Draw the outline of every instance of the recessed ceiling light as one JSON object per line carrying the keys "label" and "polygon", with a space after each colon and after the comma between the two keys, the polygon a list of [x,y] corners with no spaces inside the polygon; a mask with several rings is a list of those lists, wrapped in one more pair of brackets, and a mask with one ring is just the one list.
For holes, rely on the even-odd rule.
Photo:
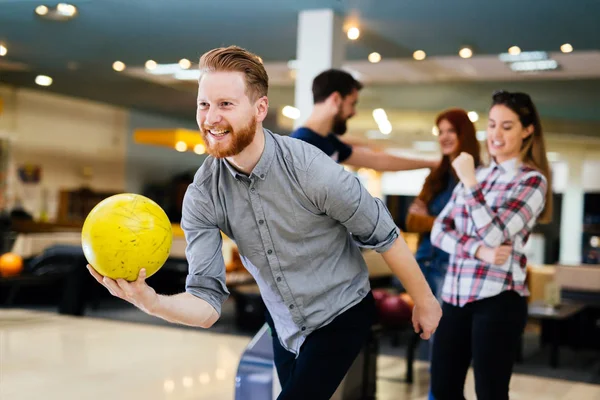
{"label": "recessed ceiling light", "polygon": [[53,80],[51,77],[43,75],[38,75],[35,79],[35,83],[41,86],[49,86],[52,84]]}
{"label": "recessed ceiling light", "polygon": [[347,35],[350,40],[354,40],[358,39],[360,35],[360,31],[359,30],[357,27],[352,27],[348,30]]}
{"label": "recessed ceiling light", "polygon": [[389,135],[392,131],[392,125],[390,121],[388,120],[386,120],[379,123],[378,122],[378,127],[381,133],[385,135]]}
{"label": "recessed ceiling light", "polygon": [[183,69],[189,69],[191,67],[191,63],[188,59],[182,58],[184,59],[179,60],[179,66]]}
{"label": "recessed ceiling light", "polygon": [[413,53],[413,58],[418,61],[424,60],[426,57],[426,53],[422,50],[418,50]]}
{"label": "recessed ceiling light", "polygon": [[59,3],[56,7],[56,11],[61,15],[67,17],[72,17],[76,14],[77,10],[77,8],[73,5],[65,3]]}
{"label": "recessed ceiling light", "polygon": [[42,18],[62,22],[74,19],[78,12],[77,8],[73,5],[66,3],[59,3],[54,7],[49,7],[45,5],[40,5],[35,8],[35,13]]}
{"label": "recessed ceiling light", "polygon": [[477,112],[473,111],[469,111],[468,114],[468,116],[471,122],[477,122],[479,118],[479,116]]}
{"label": "recessed ceiling light", "polygon": [[459,56],[462,58],[466,59],[471,58],[473,54],[473,50],[469,47],[465,46],[466,47],[462,47],[459,51]]}
{"label": "recessed ceiling light", "polygon": [[519,55],[521,53],[521,49],[517,46],[513,46],[508,49],[508,53],[511,55]]}
{"label": "recessed ceiling light", "polygon": [[120,72],[124,70],[125,70],[126,66],[123,62],[119,61],[115,61],[112,65],[112,67],[115,71]]}
{"label": "recessed ceiling light", "polygon": [[157,63],[153,60],[147,60],[145,64],[145,68],[149,70],[155,69],[157,67]]}
{"label": "recessed ceiling light", "polygon": [[373,52],[369,54],[368,58],[369,62],[373,63],[377,63],[381,61],[381,56],[380,54],[376,52]]}
{"label": "recessed ceiling light", "polygon": [[571,45],[572,44],[566,43],[562,45],[561,48],[560,48],[563,53],[571,53],[573,50],[573,46]]}
{"label": "recessed ceiling light", "polygon": [[36,7],[35,11],[37,15],[43,16],[47,14],[49,10],[48,11],[48,7],[44,5],[39,5],[41,6]]}
{"label": "recessed ceiling light", "polygon": [[7,53],[8,52],[7,47],[3,46],[5,45],[0,44],[0,56],[5,56]]}

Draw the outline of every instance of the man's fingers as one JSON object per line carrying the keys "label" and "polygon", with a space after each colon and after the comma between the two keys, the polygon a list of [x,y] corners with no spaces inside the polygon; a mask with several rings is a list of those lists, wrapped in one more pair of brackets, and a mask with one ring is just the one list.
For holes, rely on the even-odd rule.
{"label": "man's fingers", "polygon": [[123,291],[116,282],[112,279],[105,277],[104,277],[103,281],[104,283],[114,296],[119,297],[123,299],[125,298],[125,294]]}

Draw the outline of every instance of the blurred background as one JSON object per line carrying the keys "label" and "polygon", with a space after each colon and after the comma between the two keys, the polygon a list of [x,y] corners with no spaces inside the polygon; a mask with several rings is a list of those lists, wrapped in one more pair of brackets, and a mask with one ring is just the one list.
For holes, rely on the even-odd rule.
{"label": "blurred background", "polygon": [[[540,112],[553,174],[554,217],[551,224],[537,226],[528,244],[531,301],[548,301],[552,290],[559,291],[561,300],[585,305],[574,324],[566,315],[555,342],[566,348],[559,367],[547,365],[553,348],[539,343],[553,343],[552,328],[532,320],[525,346],[525,359],[516,372],[550,381],[517,381],[522,398],[572,398],[573,382],[585,384],[585,398],[600,398],[600,254],[600,0],[493,1],[459,0],[453,2],[380,0],[221,0],[85,0],[60,3],[37,0],[0,0],[0,221],[2,254],[0,283],[2,312],[32,311],[127,323],[134,321],[146,328],[167,325],[110,296],[86,274],[80,252],[80,231],[87,213],[102,199],[120,192],[143,193],[162,206],[173,224],[175,235],[171,258],[150,283],[160,292],[181,292],[186,273],[185,242],[179,228],[183,193],[207,155],[195,121],[198,58],[214,47],[238,45],[260,55],[268,73],[270,110],[264,127],[284,136],[302,124],[312,108],[311,81],[318,72],[332,67],[345,69],[366,86],[360,93],[357,115],[349,120],[346,142],[400,155],[433,159],[440,158],[435,117],[450,106],[467,110],[485,150],[487,116],[493,90],[528,92]],[[216,375],[183,373],[175,367],[145,380],[136,374],[135,382],[145,385],[156,378],[158,394],[150,390],[147,398],[206,398],[233,398],[235,368],[249,339],[262,324],[262,306],[251,279],[240,264],[234,243],[226,239],[223,250],[233,295],[220,322],[210,330],[236,341]],[[383,199],[402,230],[409,205],[420,190],[429,170],[382,173],[366,169],[352,169],[372,194]],[[386,370],[378,375],[385,393],[402,393],[388,398],[422,398],[426,393],[428,367],[417,368],[418,385],[403,381],[405,352],[401,332],[381,345]],[[32,381],[17,371],[16,363],[24,353],[7,353],[3,347],[1,384],[12,399],[23,398]],[[30,314],[15,314],[0,321],[0,335],[33,333],[22,321]],[[377,256],[366,255],[375,286],[389,287],[389,272]],[[51,375],[57,360],[31,361],[26,368]],[[405,232],[406,241],[415,250],[418,237]],[[62,398],[93,398],[67,390]],[[56,330],[73,329],[57,319]],[[146,395],[131,388],[132,398]]]}

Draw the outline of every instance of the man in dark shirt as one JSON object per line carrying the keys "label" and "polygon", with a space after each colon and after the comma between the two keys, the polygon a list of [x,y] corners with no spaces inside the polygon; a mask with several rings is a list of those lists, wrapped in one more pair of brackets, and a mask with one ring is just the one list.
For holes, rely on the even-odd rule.
{"label": "man in dark shirt", "polygon": [[435,167],[439,161],[422,160],[398,157],[385,152],[371,150],[366,147],[352,146],[339,139],[347,131],[347,121],[355,115],[359,92],[363,86],[350,74],[344,71],[336,69],[330,69],[321,73],[314,79],[312,88],[314,105],[313,111],[302,127],[298,128],[289,136],[302,140],[319,148],[335,161],[357,167],[371,168],[380,171],[392,171],[409,170]]}

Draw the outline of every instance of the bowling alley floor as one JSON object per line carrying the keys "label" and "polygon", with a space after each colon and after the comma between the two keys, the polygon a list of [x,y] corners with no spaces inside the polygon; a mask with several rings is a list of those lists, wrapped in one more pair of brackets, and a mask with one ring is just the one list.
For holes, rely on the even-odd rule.
{"label": "bowling alley floor", "polygon": [[[119,321],[89,317],[81,318],[62,316],[55,313],[16,309],[0,309],[0,399],[21,400],[85,399],[90,400],[122,399],[169,400],[200,399],[214,400],[233,399],[235,374],[239,357],[251,338],[245,336],[220,334],[192,329],[181,329],[177,327]],[[512,378],[511,399],[581,399],[600,400],[600,386],[517,374]],[[378,363],[378,400],[426,399],[428,376],[426,363],[417,363],[415,384],[407,385],[399,379],[404,375],[405,362],[401,357],[380,356]],[[472,372],[466,384],[466,397],[474,400]]]}

